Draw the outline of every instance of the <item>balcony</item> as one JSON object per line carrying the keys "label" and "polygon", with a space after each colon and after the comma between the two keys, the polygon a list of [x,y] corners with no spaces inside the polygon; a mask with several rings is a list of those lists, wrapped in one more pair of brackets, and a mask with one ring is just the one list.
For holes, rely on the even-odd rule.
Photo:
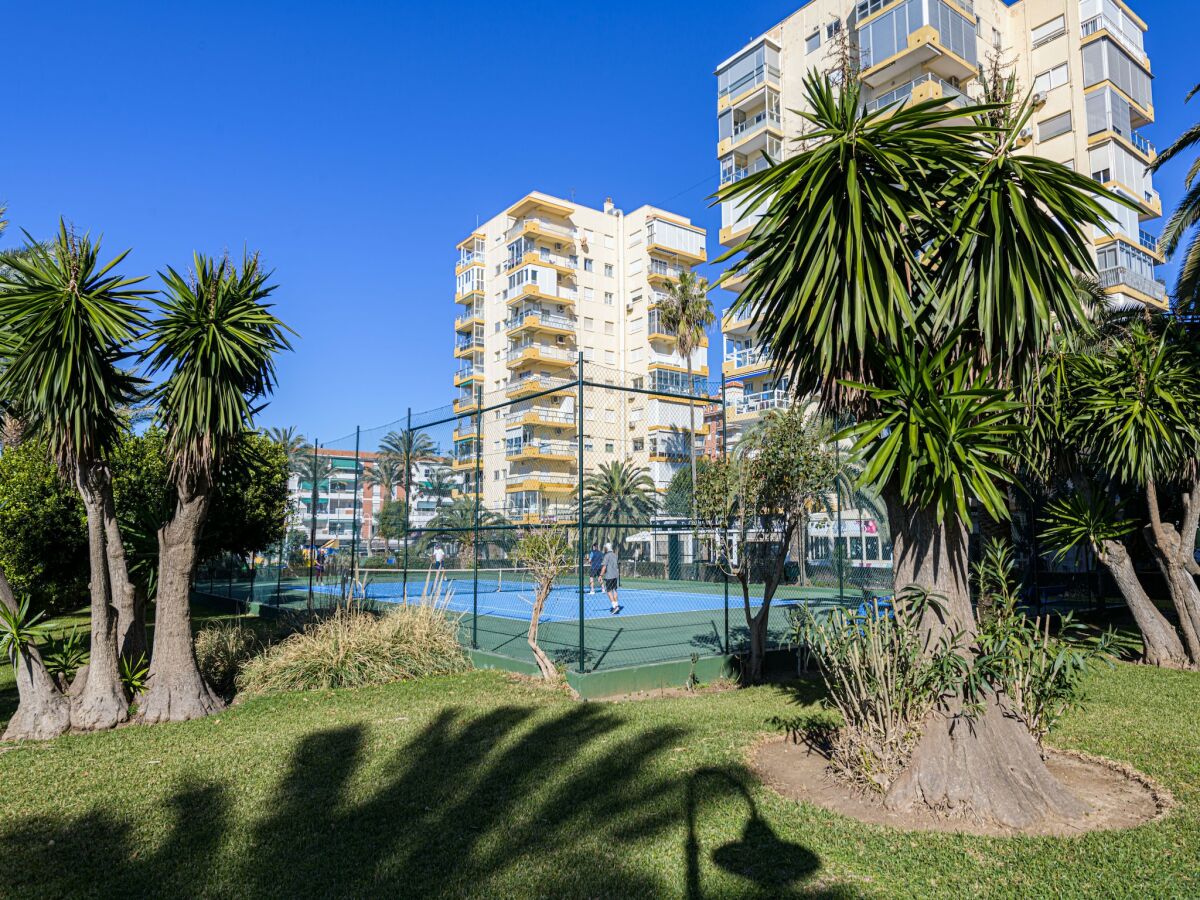
{"label": "balcony", "polygon": [[754,347],[739,350],[726,354],[724,358],[723,371],[725,375],[744,374],[749,371],[760,369],[768,369],[771,365],[771,358],[765,349],[760,347]]}
{"label": "balcony", "polygon": [[476,251],[465,251],[461,253],[456,266],[456,275],[460,275],[465,271],[472,266],[478,266],[482,267],[484,264],[484,253]]}
{"label": "balcony", "polygon": [[577,476],[569,474],[535,472],[531,473],[511,474],[506,477],[506,492],[527,491],[536,491],[557,494],[570,493],[577,490],[578,482]]}
{"label": "balcony", "polygon": [[1131,288],[1135,291],[1150,297],[1157,303],[1163,305],[1167,303],[1166,283],[1124,267],[1115,267],[1099,271],[1099,279],[1101,286],[1107,290],[1118,290],[1123,287]]}
{"label": "balcony", "polygon": [[536,394],[555,394],[575,388],[577,384],[576,380],[557,377],[553,377],[534,374],[531,374],[511,380],[505,389],[506,397],[510,399],[517,399]]}
{"label": "balcony", "polygon": [[700,229],[674,222],[658,219],[651,219],[647,227],[646,243],[648,252],[667,254],[693,264],[703,263],[706,259],[705,233]]}
{"label": "balcony", "polygon": [[469,338],[456,340],[454,346],[454,356],[457,358],[463,358],[483,349],[484,345],[484,339],[480,336]]}
{"label": "balcony", "polygon": [[1085,44],[1103,37],[1110,37],[1117,43],[1132,57],[1146,69],[1150,69],[1150,60],[1143,47],[1140,32],[1136,37],[1123,30],[1120,25],[1104,14],[1093,17],[1081,23],[1081,35]]}
{"label": "balcony", "polygon": [[561,440],[535,440],[514,441],[506,443],[505,454],[506,458],[513,461],[534,460],[553,462],[573,462],[578,452],[578,446],[576,442]]}
{"label": "balcony", "polygon": [[530,301],[571,305],[575,303],[578,293],[575,289],[560,286],[543,289],[536,282],[527,282],[510,290],[505,290],[504,297],[507,305],[512,306],[526,300]]}
{"label": "balcony", "polygon": [[455,318],[455,331],[463,331],[475,324],[483,324],[484,315],[482,307],[477,307],[472,310],[460,315]]}
{"label": "balcony", "polygon": [[454,399],[452,407],[453,411],[457,414],[469,413],[477,411],[480,407],[480,402],[477,396],[472,395],[470,396],[461,396]]}
{"label": "balcony", "polygon": [[755,68],[745,73],[726,85],[718,85],[718,111],[719,111],[744,99],[763,86],[768,84],[778,86],[780,78],[780,71],[777,66],[764,62]]}
{"label": "balcony", "polygon": [[664,261],[651,258],[648,270],[648,279],[653,283],[662,283],[678,281],[681,274],[685,269],[679,266],[673,265]]}
{"label": "balcony", "polygon": [[483,371],[482,367],[470,366],[464,366],[455,371],[453,383],[457,387],[468,384],[476,379],[482,379],[483,375]]}
{"label": "balcony", "polygon": [[578,355],[577,351],[561,348],[554,346],[534,343],[510,349],[506,356],[506,364],[509,369],[516,369],[527,364],[539,363],[557,367],[568,367],[577,363]]}
{"label": "balcony", "polygon": [[737,182],[769,167],[770,163],[766,157],[759,155],[754,162],[740,167],[735,163],[723,164],[721,169],[720,182],[722,186]]}
{"label": "balcony", "polygon": [[774,409],[785,410],[791,407],[792,396],[787,390],[780,389],[745,394],[732,402],[734,416],[756,416]]}
{"label": "balcony", "polygon": [[525,218],[535,213],[541,212],[557,218],[567,218],[575,212],[574,207],[567,203],[547,195],[536,193],[531,193],[520,200],[506,211],[507,215],[515,219]]}
{"label": "balcony", "polygon": [[554,269],[558,272],[569,277],[574,277],[578,263],[572,257],[548,252],[527,252],[515,259],[510,259],[505,262],[505,271],[510,272],[527,265],[538,265]]}
{"label": "balcony", "polygon": [[950,107],[963,107],[967,105],[967,101],[960,90],[945,80],[931,73],[927,73],[910,82],[892,90],[866,103],[865,109],[869,113],[897,104],[919,103],[942,98]]}
{"label": "balcony", "polygon": [[455,302],[461,304],[469,304],[473,305],[478,302],[483,300],[484,292],[482,280],[455,294]]}
{"label": "balcony", "polygon": [[[903,19],[910,7],[906,5],[894,7],[866,21],[860,21],[858,31],[863,71],[860,77],[869,87],[878,88],[913,68],[920,68],[953,83],[969,80],[978,74],[977,43],[973,10],[960,2],[950,3],[945,0],[927,0],[915,10],[915,16]],[[933,25],[934,20],[944,28],[940,31]]]}
{"label": "balcony", "polygon": [[474,438],[478,436],[477,428],[474,421],[459,428],[454,429],[452,436],[453,442],[457,442]]}
{"label": "balcony", "polygon": [[544,426],[560,428],[569,426],[573,428],[577,425],[576,415],[572,412],[542,407],[533,407],[526,410],[510,413],[505,418],[505,424],[510,427],[519,425]]}
{"label": "balcony", "polygon": [[558,335],[574,335],[577,327],[577,319],[572,316],[566,316],[534,310],[527,310],[511,317],[505,322],[506,332],[509,336],[515,336],[525,332],[535,333],[542,332]]}
{"label": "balcony", "polygon": [[555,243],[574,243],[578,236],[578,231],[575,227],[552,222],[542,218],[526,217],[511,227],[506,233],[506,242],[510,242],[522,237],[527,237]]}

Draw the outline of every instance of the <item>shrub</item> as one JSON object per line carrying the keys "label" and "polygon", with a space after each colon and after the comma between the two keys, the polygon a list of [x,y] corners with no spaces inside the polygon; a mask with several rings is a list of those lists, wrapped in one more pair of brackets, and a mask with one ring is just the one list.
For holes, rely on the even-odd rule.
{"label": "shrub", "polygon": [[957,635],[947,634],[932,647],[926,645],[919,625],[927,610],[932,614],[940,604],[934,596],[909,588],[890,606],[875,603],[860,614],[840,608],[818,618],[802,606],[792,618],[792,642],[818,660],[831,702],[843,718],[843,728],[823,733],[834,772],[850,781],[884,793],[905,765],[919,736],[919,725],[939,700],[960,688],[968,664],[959,651]]}
{"label": "shrub", "polygon": [[71,683],[80,668],[87,663],[90,653],[82,632],[75,626],[57,639],[48,640],[41,653],[47,671],[63,689]]}
{"label": "shrub", "polygon": [[446,615],[444,602],[423,602],[400,605],[380,615],[351,607],[339,609],[326,618],[309,625],[247,662],[237,680],[239,690],[256,694],[376,685],[426,676],[459,672],[469,669],[469,662],[457,639],[458,622]]}
{"label": "shrub", "polygon": [[200,672],[212,687],[223,696],[228,698],[234,693],[237,679],[245,665],[261,650],[262,644],[256,632],[239,621],[225,621],[204,628],[195,636],[195,651]]}

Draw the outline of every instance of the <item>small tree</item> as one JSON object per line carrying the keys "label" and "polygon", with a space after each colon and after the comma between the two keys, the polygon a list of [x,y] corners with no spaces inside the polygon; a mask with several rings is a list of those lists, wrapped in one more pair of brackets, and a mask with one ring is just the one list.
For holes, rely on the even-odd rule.
{"label": "small tree", "polygon": [[520,563],[531,571],[535,584],[535,596],[527,639],[543,678],[549,680],[557,679],[557,671],[549,658],[538,644],[538,632],[540,620],[547,599],[553,589],[556,579],[572,565],[573,550],[568,531],[564,526],[555,526],[527,531],[516,544],[515,554]]}
{"label": "small tree", "polygon": [[[750,637],[750,654],[745,677],[751,682],[761,681],[772,599],[784,577],[789,548],[806,516],[809,504],[829,491],[837,472],[837,461],[812,421],[806,420],[800,407],[794,407],[786,413],[772,417],[761,431],[754,450],[712,463],[702,471],[697,493],[699,520],[713,529],[720,548],[720,566],[741,585],[745,618]],[[751,599],[752,563],[747,544],[756,539],[768,548],[763,579],[761,606],[753,613]]]}

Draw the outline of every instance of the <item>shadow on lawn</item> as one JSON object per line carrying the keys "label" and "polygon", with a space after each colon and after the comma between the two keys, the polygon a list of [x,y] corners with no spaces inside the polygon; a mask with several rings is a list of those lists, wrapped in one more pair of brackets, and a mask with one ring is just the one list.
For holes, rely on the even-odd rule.
{"label": "shadow on lawn", "polygon": [[[230,786],[198,780],[173,795],[170,831],[157,851],[148,854],[132,831],[128,811],[94,812],[75,819],[31,819],[0,827],[0,868],[17,895],[198,895],[347,896],[494,893],[502,888],[521,895],[649,896],[663,893],[661,850],[644,856],[642,843],[687,828],[680,878],[690,898],[703,896],[702,860],[744,878],[744,891],[805,892],[804,882],[820,870],[819,858],[806,848],[782,840],[760,816],[751,794],[749,775],[739,767],[712,768],[679,775],[660,764],[690,733],[674,726],[634,731],[604,706],[588,703],[547,718],[510,706],[472,717],[457,709],[446,709],[420,733],[390,755],[383,776],[374,785],[355,777],[371,749],[363,725],[312,733],[296,745],[287,771],[256,822],[234,821]],[[587,765],[576,761],[581,746],[598,750]]]}

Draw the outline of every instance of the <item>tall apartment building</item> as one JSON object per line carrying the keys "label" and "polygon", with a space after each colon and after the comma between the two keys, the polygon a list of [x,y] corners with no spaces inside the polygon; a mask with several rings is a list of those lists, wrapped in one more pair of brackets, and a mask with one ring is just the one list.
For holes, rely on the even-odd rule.
{"label": "tall apartment building", "polygon": [[[1164,261],[1144,223],[1162,215],[1161,201],[1145,168],[1155,157],[1155,148],[1138,131],[1154,121],[1150,63],[1142,43],[1147,26],[1123,0],[1018,0],[1010,6],[1001,0],[813,0],[744,47],[717,67],[720,183],[731,183],[789,154],[802,124],[793,111],[803,105],[802,81],[810,69],[831,70],[841,48],[858,55],[868,108],[940,98],[959,105],[981,97],[980,75],[993,57],[1012,67],[1021,92],[1034,89],[1038,106],[1022,139],[1025,151],[1063,163],[1137,203],[1136,211],[1110,205],[1114,221],[1109,233],[1092,236],[1101,281],[1115,304],[1166,308],[1166,286],[1155,277],[1155,266]],[[752,322],[724,317],[723,373],[728,382],[731,439],[765,410],[789,403],[785,384],[776,384]],[[722,205],[721,243],[731,247],[744,237],[762,211],[727,202]]]}
{"label": "tall apartment building", "polygon": [[[599,210],[535,191],[489,220],[458,244],[455,302],[463,307],[455,322],[455,413],[461,416],[454,432],[454,468],[463,478],[463,492],[475,490],[470,480],[478,462],[484,506],[520,523],[568,516],[576,503],[578,446],[576,364],[582,353],[587,378],[594,382],[682,393],[688,392],[687,364],[662,326],[656,308],[668,285],[682,272],[706,259],[705,232],[685,218],[647,205],[625,214],[608,201]],[[646,467],[659,491],[688,457],[688,404],[673,399],[592,388],[584,393],[584,471],[593,472],[600,463],[620,460]],[[694,353],[692,393],[707,386],[706,347]]]}

